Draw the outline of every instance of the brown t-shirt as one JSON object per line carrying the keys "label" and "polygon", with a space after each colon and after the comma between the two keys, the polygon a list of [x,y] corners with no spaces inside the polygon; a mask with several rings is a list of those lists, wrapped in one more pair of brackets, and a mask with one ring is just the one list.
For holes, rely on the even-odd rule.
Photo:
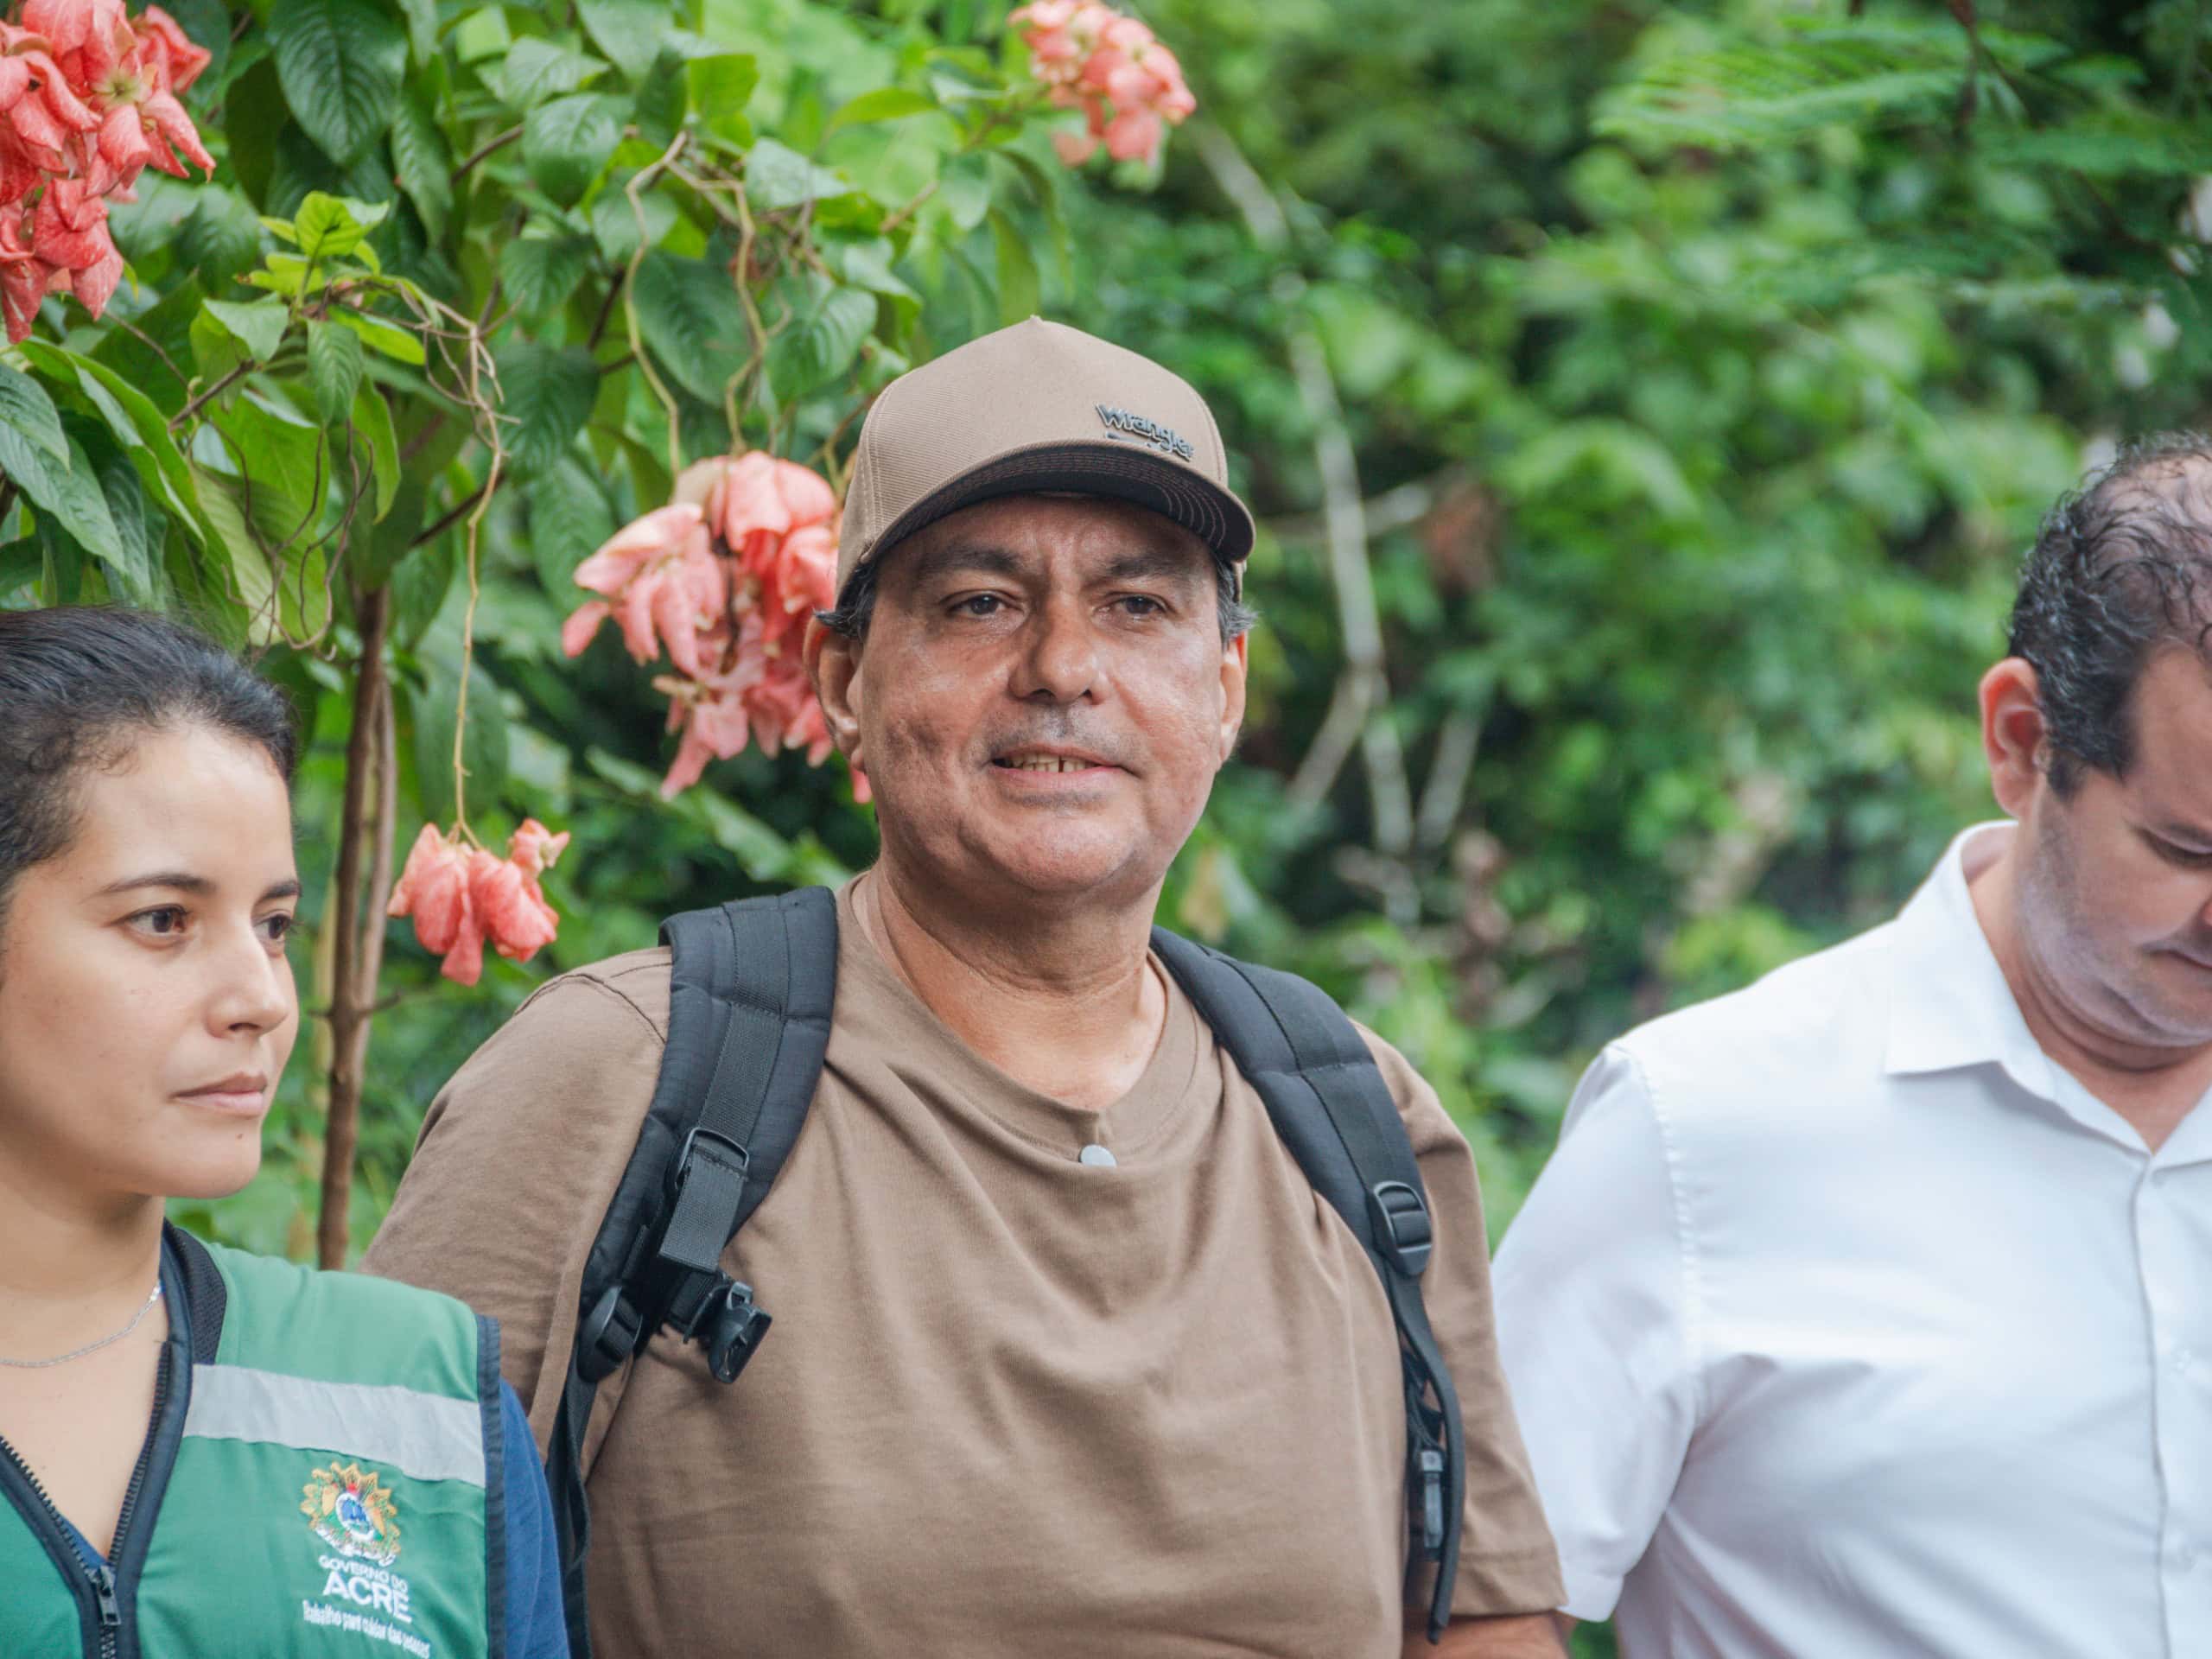
{"label": "brown t-shirt", "polygon": [[[1393,1322],[1370,1262],[1283,1147],[1263,1109],[1171,979],[1164,1035],[1138,1084],[1103,1113],[1076,1109],[1016,1083],[955,1039],[888,966],[856,923],[850,886],[840,895],[839,983],[826,1065],[804,1130],[774,1186],[725,1257],[775,1322],[737,1384],[715,1383],[697,1348],[660,1338],[601,1389],[585,1450],[594,1527],[588,1577],[594,1637],[602,1655],[1103,1659],[1395,1656],[1403,1625],[1404,1409]],[[543,986],[441,1091],[367,1268],[463,1298],[504,1325],[505,1370],[544,1445],[564,1376],[585,1257],[646,1111],[666,1034],[670,957],[657,949],[617,957]],[[1469,1147],[1402,1056],[1369,1036],[1419,1154],[1438,1236],[1424,1297],[1460,1395],[1468,1440],[1466,1519],[1455,1611],[1497,1615],[1551,1609],[1563,1599],[1557,1566],[1495,1357],[1484,1233]],[[1077,1159],[1092,1144],[1114,1154],[1110,1167]]]}

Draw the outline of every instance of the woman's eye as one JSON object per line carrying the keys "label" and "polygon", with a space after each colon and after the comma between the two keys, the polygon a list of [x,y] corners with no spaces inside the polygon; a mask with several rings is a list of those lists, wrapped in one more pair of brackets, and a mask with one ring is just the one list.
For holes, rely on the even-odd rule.
{"label": "woman's eye", "polygon": [[271,944],[282,944],[289,935],[296,918],[289,913],[277,912],[263,918],[260,925],[264,931],[264,935]]}
{"label": "woman's eye", "polygon": [[187,922],[186,913],[182,906],[170,906],[159,907],[141,912],[129,918],[130,924],[143,934],[159,938],[178,937],[184,931]]}

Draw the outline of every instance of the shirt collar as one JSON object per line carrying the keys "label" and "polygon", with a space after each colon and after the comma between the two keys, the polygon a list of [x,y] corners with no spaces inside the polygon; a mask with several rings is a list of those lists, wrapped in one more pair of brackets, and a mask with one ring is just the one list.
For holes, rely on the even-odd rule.
{"label": "shirt collar", "polygon": [[1986,867],[2016,827],[2007,819],[1973,825],[1958,835],[1897,918],[1893,953],[1892,1004],[1885,1065],[1889,1075],[1920,1074],[1984,1064],[1997,1064],[2024,1088],[2047,1100],[2057,1096],[2050,1062],[2036,1043],[1980,924],[1968,889],[1969,877]]}

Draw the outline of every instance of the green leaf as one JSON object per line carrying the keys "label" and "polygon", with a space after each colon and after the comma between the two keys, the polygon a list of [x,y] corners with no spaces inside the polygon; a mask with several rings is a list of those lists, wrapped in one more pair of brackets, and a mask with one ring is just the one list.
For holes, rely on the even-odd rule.
{"label": "green leaf", "polygon": [[137,469],[125,453],[110,441],[93,444],[87,439],[86,449],[117,536],[119,556],[109,563],[118,581],[122,597],[136,606],[149,607],[157,604],[162,593],[161,549],[168,528],[161,512],[146,499]]}
{"label": "green leaf", "polygon": [[[587,273],[593,244],[589,238],[576,235],[547,236],[524,235],[508,242],[499,253],[499,266],[505,289],[525,317],[540,318],[556,311],[572,297]],[[627,201],[615,196],[626,219],[629,217]]]}
{"label": "green leaf", "polygon": [[177,247],[183,262],[198,271],[211,287],[226,284],[257,264],[261,251],[261,225],[251,205],[233,191],[205,185],[198,189],[196,204],[178,229]]}
{"label": "green leaf", "polygon": [[759,76],[757,59],[748,54],[724,54],[690,60],[684,67],[690,106],[707,132],[738,148],[753,143],[753,127],[743,111],[757,86]]}
{"label": "green leaf", "polygon": [[125,556],[118,533],[90,461],[79,444],[71,440],[67,461],[57,459],[36,446],[14,426],[0,424],[0,473],[16,483],[25,498],[53,520],[87,552],[108,565],[121,565]]}
{"label": "green leaf", "polygon": [[746,158],[745,178],[749,198],[755,211],[772,211],[798,206],[807,201],[849,194],[855,188],[832,170],[817,166],[804,156],[772,139],[760,138]]}
{"label": "green leaf", "polygon": [[397,642],[410,649],[418,644],[436,617],[450,591],[459,564],[457,539],[449,532],[422,548],[404,552],[390,571],[389,581],[394,601],[393,630]]}
{"label": "green leaf", "polygon": [[65,465],[68,460],[68,448],[57,411],[48,394],[35,379],[10,366],[0,363],[0,423],[13,428],[40,449]]}
{"label": "green leaf", "polygon": [[633,103],[632,119],[643,141],[657,147],[667,145],[688,113],[688,84],[685,75],[685,58],[673,48],[664,48],[645,76]]}
{"label": "green leaf", "polygon": [[426,361],[426,353],[419,337],[412,332],[349,308],[333,308],[330,319],[354,331],[370,348],[403,363],[421,367]]}
{"label": "green leaf", "polygon": [[262,620],[256,632],[266,636],[265,619],[272,608],[276,584],[267,558],[251,532],[233,480],[194,463],[190,463],[194,493],[216,537],[209,551],[226,557],[230,574],[228,585],[245,610]]}
{"label": "green leaf", "polygon": [[825,137],[849,126],[900,119],[919,114],[943,112],[938,104],[925,94],[902,87],[885,86],[864,92],[847,102],[832,116],[825,130]]}
{"label": "green leaf", "polygon": [[290,318],[288,306],[277,299],[244,303],[212,300],[203,302],[203,311],[245,347],[248,358],[257,363],[266,363],[277,352]]}
{"label": "green leaf", "polygon": [[43,569],[43,555],[35,539],[28,537],[0,547],[0,601],[5,601],[38,579]]}
{"label": "green leaf", "polygon": [[268,34],[280,84],[295,118],[324,153],[343,168],[363,157],[390,125],[400,98],[408,49],[408,36],[398,22],[374,0],[274,0],[268,18]]}
{"label": "green leaf", "polygon": [[[410,698],[415,736],[417,784],[426,814],[435,821],[448,821],[455,813],[454,766],[461,676],[457,629],[449,641],[446,624],[441,620],[419,650],[426,668],[426,684]],[[471,666],[462,756],[471,798],[480,808],[495,798],[505,780],[508,764],[509,739],[497,685],[480,663]]]}
{"label": "green leaf", "polygon": [[1020,230],[1004,213],[994,207],[988,214],[995,242],[1000,317],[1002,327],[1018,323],[1038,312],[1040,302],[1040,283],[1035,261]]}
{"label": "green leaf", "polygon": [[391,131],[391,147],[397,181],[414,205],[432,239],[442,239],[452,207],[451,156],[442,132],[418,96],[410,93],[397,111]]}
{"label": "green leaf", "polygon": [[417,69],[427,67],[437,54],[438,13],[437,0],[397,0],[405,21],[412,62]]}
{"label": "green leaf", "polygon": [[238,487],[252,524],[264,542],[274,547],[293,543],[318,519],[329,489],[333,460],[321,429],[276,413],[274,409],[243,397],[213,412],[212,423],[229,442],[229,454],[245,477]]}
{"label": "green leaf", "polygon": [[990,185],[988,158],[980,155],[955,156],[945,163],[940,177],[939,199],[956,228],[962,232],[971,231],[982,222],[990,206]]}
{"label": "green leaf", "polygon": [[378,388],[372,382],[359,386],[352,402],[350,414],[356,437],[365,439],[369,446],[373,489],[373,522],[382,522],[391,512],[401,477],[401,462],[390,409]]}
{"label": "green leaf", "polygon": [[524,161],[537,183],[563,207],[575,205],[606,164],[620,140],[626,111],[623,100],[608,95],[578,93],[535,108],[524,118],[522,146]]}
{"label": "green leaf", "polygon": [[516,465],[526,474],[550,466],[565,451],[588,417],[598,391],[598,370],[589,353],[579,346],[561,348],[542,341],[524,340],[512,342],[497,355],[502,414],[515,423],[503,428],[502,441]]}
{"label": "green leaf", "polygon": [[657,59],[671,31],[674,9],[664,0],[579,0],[577,14],[591,40],[633,81],[639,80]]}
{"label": "green leaf", "polygon": [[109,410],[118,410],[137,437],[160,483],[160,492],[170,512],[184,520],[207,545],[213,542],[217,533],[201,512],[193,471],[169,432],[166,417],[150,398],[108,365],[35,340],[23,342],[22,349],[41,371],[59,382],[73,375],[88,397],[105,413],[119,441],[129,447],[131,442]]}
{"label": "green leaf", "polygon": [[319,416],[327,425],[334,425],[346,418],[364,374],[364,350],[358,334],[326,321],[311,321],[308,325],[308,375]]}
{"label": "green leaf", "polygon": [[[733,855],[748,875],[760,881],[780,881],[793,871],[797,855],[792,844],[757,818],[738,808],[714,790],[694,788],[665,804],[664,810],[706,831],[716,843]],[[588,750],[586,759],[594,772],[615,788],[641,801],[661,802],[660,780],[646,769],[596,747]]]}
{"label": "green leaf", "polygon": [[728,271],[718,263],[683,257],[656,250],[643,257],[632,283],[632,297],[644,340],[667,372],[696,396],[711,404],[720,404],[728,383],[741,372],[750,355],[745,313]]}
{"label": "green leaf", "polygon": [[518,111],[525,112],[553,98],[578,91],[607,73],[608,66],[599,59],[573,48],[534,37],[515,41],[498,69],[496,89],[504,102]]}
{"label": "green leaf", "polygon": [[601,251],[611,263],[625,265],[639,246],[639,216],[642,212],[647,245],[657,246],[677,221],[678,211],[674,202],[664,196],[650,191],[640,194],[638,211],[634,211],[626,193],[610,187],[594,200],[590,209],[591,229]]}
{"label": "green leaf", "polygon": [[874,325],[878,311],[875,296],[861,289],[833,285],[812,297],[801,312],[771,343],[768,365],[771,382],[779,398],[788,401],[801,397],[843,375]]}
{"label": "green leaf", "polygon": [[893,250],[889,240],[877,238],[861,241],[828,242],[823,249],[823,257],[836,274],[848,284],[892,298],[919,303],[920,295],[892,270]]}
{"label": "green leaf", "polygon": [[572,579],[575,569],[614,534],[617,527],[604,491],[590,471],[575,455],[563,455],[525,485],[531,550],[535,567],[546,592],[564,607],[575,603],[579,597]]}
{"label": "green leaf", "polygon": [[308,194],[292,221],[292,237],[304,258],[319,263],[354,254],[365,240],[369,232],[384,220],[390,212],[390,203],[361,201],[316,191]]}

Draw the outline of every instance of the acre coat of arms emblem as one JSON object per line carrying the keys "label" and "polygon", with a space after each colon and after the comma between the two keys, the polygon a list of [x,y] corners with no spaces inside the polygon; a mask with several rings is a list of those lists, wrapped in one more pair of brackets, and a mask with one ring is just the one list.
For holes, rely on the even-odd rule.
{"label": "acre coat of arms emblem", "polygon": [[315,1535],[340,1554],[364,1558],[380,1566],[390,1567],[399,1555],[401,1545],[397,1505],[392,1494],[384,1489],[379,1473],[361,1469],[358,1464],[334,1462],[327,1467],[315,1469],[305,1486],[302,1509]]}

